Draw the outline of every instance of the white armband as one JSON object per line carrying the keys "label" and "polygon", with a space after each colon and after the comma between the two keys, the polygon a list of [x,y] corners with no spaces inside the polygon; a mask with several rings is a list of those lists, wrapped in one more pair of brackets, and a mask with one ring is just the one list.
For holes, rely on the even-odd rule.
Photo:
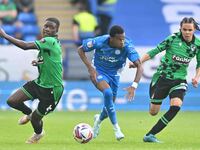
{"label": "white armband", "polygon": [[132,87],[134,87],[136,89],[138,87],[138,83],[137,82],[133,82],[131,86]]}

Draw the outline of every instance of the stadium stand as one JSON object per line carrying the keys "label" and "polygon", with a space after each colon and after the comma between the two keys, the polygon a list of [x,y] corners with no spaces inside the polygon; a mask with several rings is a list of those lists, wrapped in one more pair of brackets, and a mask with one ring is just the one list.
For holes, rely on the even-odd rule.
{"label": "stadium stand", "polygon": [[34,13],[30,13],[22,12],[18,14],[18,21],[22,22],[24,24],[37,24],[37,18],[35,14]]}
{"label": "stadium stand", "polygon": [[[14,36],[18,38],[18,39],[22,39],[26,41],[34,40],[38,39],[37,38],[40,34],[40,29],[38,25],[37,24],[37,17],[34,11],[27,12],[23,12],[21,11],[17,14],[16,19],[16,20],[11,23],[4,23],[3,20],[1,26],[5,31],[5,32],[12,36]],[[0,38],[0,44],[1,44],[5,45],[10,44],[7,40]],[[16,11],[17,8],[15,7],[18,6],[14,4],[14,0],[10,5],[12,4],[12,8]]]}

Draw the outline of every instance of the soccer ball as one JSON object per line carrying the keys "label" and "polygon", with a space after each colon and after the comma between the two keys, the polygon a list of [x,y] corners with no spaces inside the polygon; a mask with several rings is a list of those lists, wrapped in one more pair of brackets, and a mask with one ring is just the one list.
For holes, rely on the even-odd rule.
{"label": "soccer ball", "polygon": [[90,125],[85,123],[80,123],[74,127],[73,134],[74,139],[79,143],[84,144],[84,143],[88,143],[93,137],[93,131]]}

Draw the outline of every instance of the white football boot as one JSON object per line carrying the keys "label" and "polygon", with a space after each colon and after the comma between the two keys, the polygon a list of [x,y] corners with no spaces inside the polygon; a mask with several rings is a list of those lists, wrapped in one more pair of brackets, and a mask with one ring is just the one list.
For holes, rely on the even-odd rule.
{"label": "white football boot", "polygon": [[25,115],[23,116],[18,120],[18,124],[21,125],[23,125],[29,122],[31,118],[31,116],[29,115]]}
{"label": "white football boot", "polygon": [[42,133],[38,134],[34,133],[26,142],[27,144],[31,144],[38,143],[39,140],[43,137],[45,133],[43,129]]}
{"label": "white football boot", "polygon": [[98,114],[97,113],[94,117],[94,121],[93,132],[93,138],[96,138],[98,135],[99,134],[100,126],[101,121],[99,119],[100,115]]}

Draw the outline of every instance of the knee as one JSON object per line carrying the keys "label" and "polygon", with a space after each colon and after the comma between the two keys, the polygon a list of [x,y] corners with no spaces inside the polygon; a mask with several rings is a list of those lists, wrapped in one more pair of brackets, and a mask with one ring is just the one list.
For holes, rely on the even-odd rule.
{"label": "knee", "polygon": [[105,89],[104,89],[103,93],[105,98],[112,99],[113,99],[113,94],[111,89],[109,88]]}
{"label": "knee", "polygon": [[152,110],[150,110],[149,113],[150,115],[154,116],[158,114],[158,111]]}
{"label": "knee", "polygon": [[14,99],[13,98],[9,98],[7,101],[7,104],[11,107],[16,105],[16,103]]}

